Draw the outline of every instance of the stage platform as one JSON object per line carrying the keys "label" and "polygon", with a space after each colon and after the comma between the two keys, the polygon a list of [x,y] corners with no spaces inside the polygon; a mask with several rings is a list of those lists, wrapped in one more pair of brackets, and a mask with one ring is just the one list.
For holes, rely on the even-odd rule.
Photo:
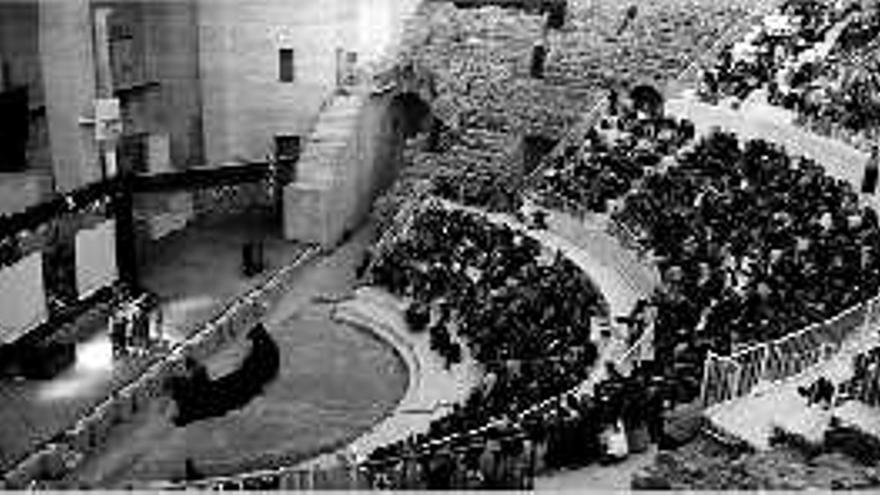
{"label": "stage platform", "polygon": [[[280,227],[271,225],[261,217],[244,215],[210,223],[197,223],[164,239],[155,252],[147,266],[141,267],[142,284],[159,295],[164,318],[164,334],[172,342],[182,340],[223,310],[228,304],[266,279],[270,274],[296,258],[307,247],[281,238]],[[73,425],[77,419],[143,371],[149,364],[162,357],[162,349],[142,355],[113,360],[107,329],[108,311],[103,311],[80,320],[73,333],[77,343],[77,358],[73,365],[49,381],[37,381],[5,379],[0,382],[0,471],[8,469],[37,447]],[[248,278],[241,271],[241,245],[246,239],[262,238],[265,243],[266,270],[262,274]]]}

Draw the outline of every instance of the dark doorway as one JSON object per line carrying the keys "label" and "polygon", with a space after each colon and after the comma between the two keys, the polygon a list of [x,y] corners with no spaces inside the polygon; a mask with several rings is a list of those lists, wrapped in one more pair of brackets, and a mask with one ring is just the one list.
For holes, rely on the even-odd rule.
{"label": "dark doorway", "polygon": [[149,173],[149,134],[145,133],[137,133],[133,134],[123,135],[119,143],[119,162],[120,170],[124,173],[135,173],[140,174]]}
{"label": "dark doorway", "polygon": [[374,179],[370,194],[371,200],[391,186],[397,178],[400,171],[404,164],[404,151],[408,140],[420,135],[430,136],[431,130],[435,124],[435,119],[431,107],[418,93],[404,92],[389,98],[383,111],[382,124],[376,131],[377,147],[380,157],[374,170]]}
{"label": "dark doorway", "polygon": [[29,121],[28,92],[26,87],[19,87],[0,92],[0,172],[18,172],[27,169],[27,144],[29,132]]}
{"label": "dark doorway", "polygon": [[300,136],[296,135],[275,135],[275,160],[277,161],[278,171],[277,183],[281,186],[285,185],[295,180],[296,172],[296,165],[299,160],[302,149],[302,141]]}
{"label": "dark doorway", "polygon": [[538,167],[546,155],[550,153],[559,141],[542,135],[528,135],[523,138],[523,162],[524,172],[527,176]]}
{"label": "dark doorway", "polygon": [[406,138],[411,138],[423,130],[428,116],[432,113],[428,104],[417,94],[407,92],[395,96],[391,102],[390,107],[392,117],[394,120],[392,125]]}
{"label": "dark doorway", "polygon": [[650,85],[645,84],[634,87],[630,93],[630,97],[634,106],[637,111],[642,111],[655,118],[661,117],[664,112],[664,97],[656,88]]}
{"label": "dark doorway", "polygon": [[301,150],[301,138],[297,135],[275,135],[275,155],[278,160],[288,160],[297,161],[299,158]]}

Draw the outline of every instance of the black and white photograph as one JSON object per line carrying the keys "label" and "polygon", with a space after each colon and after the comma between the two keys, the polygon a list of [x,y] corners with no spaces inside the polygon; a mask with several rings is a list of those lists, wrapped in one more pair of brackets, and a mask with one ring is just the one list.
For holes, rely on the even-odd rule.
{"label": "black and white photograph", "polygon": [[0,0],[0,490],[158,491],[643,491],[880,490],[880,0]]}

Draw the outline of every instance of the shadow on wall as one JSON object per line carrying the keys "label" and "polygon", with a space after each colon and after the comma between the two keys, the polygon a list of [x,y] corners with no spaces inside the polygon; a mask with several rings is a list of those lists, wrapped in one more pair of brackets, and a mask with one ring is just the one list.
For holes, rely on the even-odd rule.
{"label": "shadow on wall", "polygon": [[437,123],[434,118],[429,104],[424,101],[419,95],[411,92],[404,92],[394,96],[388,104],[384,127],[387,133],[379,139],[383,140],[384,153],[379,157],[374,190],[370,197],[374,198],[390,187],[397,178],[400,171],[403,166],[403,150],[407,140],[413,138],[422,133],[428,133]]}
{"label": "shadow on wall", "polygon": [[404,138],[411,138],[418,134],[422,130],[427,118],[431,115],[431,110],[429,106],[419,95],[410,92],[407,92],[396,95],[389,104],[389,109],[392,117],[395,121],[395,131],[401,132]]}
{"label": "shadow on wall", "polygon": [[250,352],[244,359],[239,369],[215,380],[209,378],[205,366],[191,358],[187,358],[185,374],[169,378],[167,385],[177,406],[177,414],[173,420],[175,425],[181,427],[203,419],[223,416],[232,411],[244,407],[263,392],[265,386],[277,377],[280,365],[280,356],[278,347],[266,329],[262,324],[258,324],[246,335],[251,342]]}

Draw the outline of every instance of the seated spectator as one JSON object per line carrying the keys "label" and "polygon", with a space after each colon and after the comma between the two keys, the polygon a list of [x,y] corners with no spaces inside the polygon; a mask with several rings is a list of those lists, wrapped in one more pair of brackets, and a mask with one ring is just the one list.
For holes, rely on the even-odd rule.
{"label": "seated spectator", "polygon": [[877,278],[870,275],[876,262],[873,255],[859,257],[859,252],[868,253],[879,233],[872,209],[859,210],[856,196],[851,187],[824,175],[821,167],[805,158],[794,162],[781,151],[762,141],[751,141],[741,148],[734,136],[717,133],[700,142],[693,151],[683,156],[679,167],[646,177],[640,189],[628,196],[618,217],[638,233],[658,256],[661,270],[667,274],[664,288],[652,301],[656,306],[655,346],[658,357],[677,384],[678,394],[686,402],[697,395],[703,358],[708,349],[726,355],[736,346],[771,340],[791,331],[829,317],[877,293]]}

